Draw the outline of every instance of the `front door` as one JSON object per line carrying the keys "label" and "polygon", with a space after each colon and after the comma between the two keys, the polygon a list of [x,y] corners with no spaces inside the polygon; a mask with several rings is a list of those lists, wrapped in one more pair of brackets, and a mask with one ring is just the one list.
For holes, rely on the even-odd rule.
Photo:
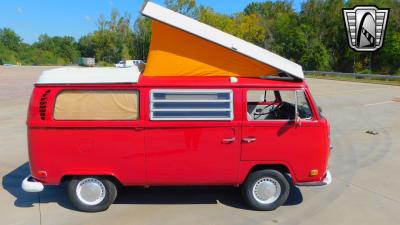
{"label": "front door", "polygon": [[233,100],[234,94],[233,90],[176,90],[155,89],[150,91],[150,117],[149,126],[146,130],[145,140],[148,183],[152,185],[232,184],[236,182],[240,157],[240,122],[235,119]]}
{"label": "front door", "polygon": [[[249,89],[244,91],[243,95],[246,99],[244,110],[246,109],[247,119],[244,118],[242,134],[242,150],[241,159],[245,161],[267,161],[272,163],[282,163],[287,164],[296,168],[296,172],[303,176],[308,173],[310,169],[319,168],[319,163],[322,160],[314,160],[319,154],[324,146],[324,138],[322,129],[311,109],[305,94],[303,90],[298,90],[296,95],[294,89]],[[296,108],[296,103],[298,103],[298,113],[300,121],[295,122]],[[310,165],[310,168],[306,168],[302,165]],[[308,163],[313,161],[317,164]]]}

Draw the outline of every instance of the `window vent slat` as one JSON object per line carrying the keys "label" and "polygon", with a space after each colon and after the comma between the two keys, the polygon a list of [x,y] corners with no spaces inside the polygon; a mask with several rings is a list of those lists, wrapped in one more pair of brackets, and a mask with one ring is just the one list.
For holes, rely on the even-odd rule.
{"label": "window vent slat", "polygon": [[184,100],[154,100],[151,102],[230,102],[230,100],[193,100],[188,99]]}
{"label": "window vent slat", "polygon": [[195,90],[191,89],[171,90],[166,89],[162,90],[152,90],[150,94],[151,97],[150,102],[150,116],[151,120],[227,120],[233,120],[233,91],[228,89],[224,90],[215,90],[211,89],[207,90]]}
{"label": "window vent slat", "polygon": [[216,109],[218,108],[210,109],[198,109],[192,108],[194,109],[152,109],[153,112],[201,112],[205,111],[203,112],[220,111],[232,111],[229,109]]}

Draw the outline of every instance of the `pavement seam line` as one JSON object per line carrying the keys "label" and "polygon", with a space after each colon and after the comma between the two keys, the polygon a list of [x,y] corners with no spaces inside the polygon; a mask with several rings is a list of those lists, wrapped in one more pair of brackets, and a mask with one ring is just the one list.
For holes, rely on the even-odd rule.
{"label": "pavement seam line", "polygon": [[38,206],[39,210],[39,219],[40,225],[42,225],[42,217],[41,206],[41,202],[40,193],[36,193],[38,194],[38,200],[39,208]]}
{"label": "pavement seam line", "polygon": [[384,89],[386,89],[386,87],[383,87],[379,88],[372,88],[368,89],[354,90],[349,90],[338,92],[329,92],[318,94],[313,95],[315,96],[334,96],[346,94],[351,93],[355,93],[362,94],[363,92],[376,91]]}
{"label": "pavement seam line", "polygon": [[390,197],[386,195],[375,191],[364,187],[353,183],[352,182],[348,182],[340,178],[336,177],[335,179],[341,181],[343,183],[347,184],[351,186],[367,192],[369,192],[379,196],[385,198],[394,202],[400,204],[400,201],[396,199]]}
{"label": "pavement seam line", "polygon": [[393,100],[389,101],[379,102],[366,104],[363,106],[371,106],[385,104],[391,103],[395,103],[395,101],[391,101]]}

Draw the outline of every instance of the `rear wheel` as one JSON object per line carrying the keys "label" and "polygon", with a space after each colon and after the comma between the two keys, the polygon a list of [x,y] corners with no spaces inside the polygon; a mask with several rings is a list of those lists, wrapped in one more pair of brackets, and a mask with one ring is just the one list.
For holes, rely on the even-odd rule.
{"label": "rear wheel", "polygon": [[290,187],[289,183],[283,174],[275,170],[261,170],[250,173],[242,187],[242,193],[245,200],[250,207],[257,210],[268,211],[273,210],[277,208],[285,203],[289,195]]}
{"label": "rear wheel", "polygon": [[97,177],[91,177],[74,177],[68,181],[67,190],[68,196],[71,202],[77,209],[88,212],[97,212],[106,210],[115,200],[117,196],[117,189],[114,183],[107,178]]}

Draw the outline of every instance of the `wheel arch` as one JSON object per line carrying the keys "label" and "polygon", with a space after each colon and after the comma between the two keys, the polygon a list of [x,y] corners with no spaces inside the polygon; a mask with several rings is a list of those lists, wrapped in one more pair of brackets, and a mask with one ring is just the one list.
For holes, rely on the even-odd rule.
{"label": "wheel arch", "polygon": [[249,173],[260,170],[269,169],[276,170],[282,173],[289,173],[290,175],[290,171],[289,169],[286,165],[282,164],[256,164],[258,165],[254,165],[250,170]]}
{"label": "wheel arch", "polygon": [[118,177],[113,174],[93,174],[87,173],[89,174],[66,174],[61,177],[60,183],[63,183],[75,177],[85,177],[89,176],[98,177],[106,178],[113,182],[118,187],[124,186],[122,182],[118,179]]}
{"label": "wheel arch", "polygon": [[246,165],[244,169],[243,167],[242,170],[240,174],[239,180],[241,184],[246,180],[249,174],[256,171],[269,169],[278,171],[285,175],[286,174],[290,176],[291,183],[295,182],[295,176],[293,172],[293,171],[289,165],[283,162],[253,162],[253,163]]}

